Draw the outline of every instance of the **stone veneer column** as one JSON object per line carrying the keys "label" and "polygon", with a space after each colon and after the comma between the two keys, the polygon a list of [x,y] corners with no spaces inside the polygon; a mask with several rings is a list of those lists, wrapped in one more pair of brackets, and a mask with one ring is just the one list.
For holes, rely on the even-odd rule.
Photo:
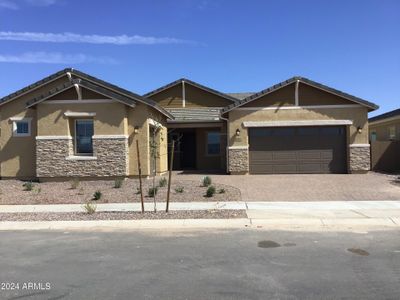
{"label": "stone veneer column", "polygon": [[350,173],[364,173],[370,170],[370,145],[368,144],[351,144],[349,147],[349,169]]}
{"label": "stone veneer column", "polygon": [[126,176],[128,169],[128,138],[124,136],[93,136],[93,156],[74,156],[72,137],[54,137],[48,136],[44,137],[38,136],[36,140],[36,157],[37,163],[36,169],[37,177],[99,177],[122,176]]}
{"label": "stone veneer column", "polygon": [[249,172],[249,158],[248,147],[246,146],[232,146],[228,148],[229,164],[229,172],[232,174],[245,174]]}

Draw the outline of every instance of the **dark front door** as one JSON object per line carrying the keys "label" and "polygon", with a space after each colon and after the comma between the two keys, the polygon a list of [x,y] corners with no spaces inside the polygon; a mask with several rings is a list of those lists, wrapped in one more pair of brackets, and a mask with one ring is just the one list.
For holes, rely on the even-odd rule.
{"label": "dark front door", "polygon": [[346,130],[344,126],[323,126],[319,127],[277,127],[253,128],[249,129],[249,142],[250,146],[249,151],[250,173],[255,174],[292,173],[342,173],[346,172]]}
{"label": "dark front door", "polygon": [[182,170],[183,169],[195,169],[196,167],[196,136],[195,131],[184,131],[186,132],[182,132],[181,149],[180,157]]}

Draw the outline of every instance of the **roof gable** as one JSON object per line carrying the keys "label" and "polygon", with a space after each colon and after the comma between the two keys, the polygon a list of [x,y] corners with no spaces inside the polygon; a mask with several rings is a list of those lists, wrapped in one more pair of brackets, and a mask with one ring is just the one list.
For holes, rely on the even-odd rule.
{"label": "roof gable", "polygon": [[374,117],[369,118],[368,122],[369,121],[371,123],[373,122],[385,120],[391,118],[400,117],[400,109],[395,109],[397,110],[394,110],[378,115]]}

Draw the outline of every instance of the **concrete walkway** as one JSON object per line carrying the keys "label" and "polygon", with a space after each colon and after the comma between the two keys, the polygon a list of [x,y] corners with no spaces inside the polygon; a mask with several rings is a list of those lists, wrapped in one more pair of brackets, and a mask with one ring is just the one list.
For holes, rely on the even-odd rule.
{"label": "concrete walkway", "polygon": [[[306,227],[317,229],[328,229],[344,227],[359,227],[378,228],[382,227],[396,229],[400,229],[400,201],[333,201],[331,202],[193,202],[171,203],[170,210],[176,210],[245,209],[247,213],[247,218],[241,219],[219,219],[215,220],[205,219],[159,220],[74,221],[20,222],[0,222],[0,230],[34,230],[53,229],[57,230],[78,229],[125,230],[132,229],[163,229],[226,228],[241,228],[248,227],[252,228],[297,229]],[[0,213],[35,212],[80,212],[85,211],[81,205],[73,204],[63,205],[0,205]],[[136,203],[111,203],[107,204],[98,204],[97,211],[140,211],[140,206]],[[150,203],[146,203],[146,210],[151,211],[153,207]],[[158,210],[163,210],[165,206],[160,204]]]}

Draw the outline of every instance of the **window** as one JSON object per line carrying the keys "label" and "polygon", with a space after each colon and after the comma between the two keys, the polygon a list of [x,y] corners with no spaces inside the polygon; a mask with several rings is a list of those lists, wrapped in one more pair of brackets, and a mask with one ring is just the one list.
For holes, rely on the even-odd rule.
{"label": "window", "polygon": [[12,119],[13,123],[13,136],[19,137],[23,137],[30,136],[31,134],[31,119],[29,118],[25,118],[21,119]]}
{"label": "window", "polygon": [[207,150],[206,148],[207,155],[219,155],[220,153],[220,132],[208,132],[207,135]]}
{"label": "window", "polygon": [[389,138],[390,140],[394,140],[396,137],[396,130],[395,126],[391,126],[388,128],[389,132]]}
{"label": "window", "polygon": [[371,133],[370,140],[373,141],[371,142],[376,141],[377,137],[377,133],[374,131],[372,131]]}
{"label": "window", "polygon": [[82,119],[80,120],[76,120],[75,123],[75,154],[80,155],[89,155],[93,154],[93,149],[92,138],[94,133],[94,129],[93,120],[89,119]]}

